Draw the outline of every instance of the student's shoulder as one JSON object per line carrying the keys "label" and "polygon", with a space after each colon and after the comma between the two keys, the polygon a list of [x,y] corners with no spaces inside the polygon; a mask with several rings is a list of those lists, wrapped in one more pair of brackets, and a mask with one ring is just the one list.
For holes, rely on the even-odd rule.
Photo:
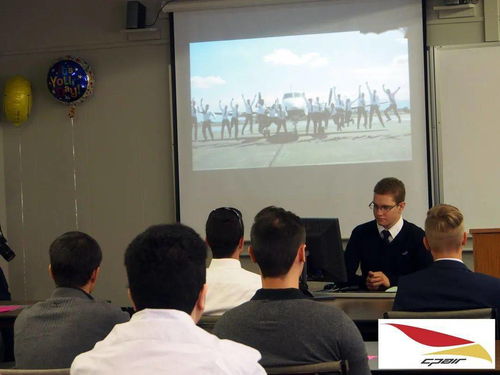
{"label": "student's shoulder", "polygon": [[376,222],[375,220],[372,220],[367,222],[357,225],[354,229],[353,228],[352,235],[364,234],[376,230]]}
{"label": "student's shoulder", "polygon": [[487,286],[493,288],[496,292],[500,292],[500,278],[498,278],[493,276],[478,272],[472,272],[471,274],[474,279],[475,279],[477,283],[483,284],[483,286]]}
{"label": "student's shoulder", "polygon": [[406,220],[404,220],[403,229],[408,233],[409,233],[414,236],[423,237],[425,234],[424,230],[415,224],[410,222]]}
{"label": "student's shoulder", "polygon": [[85,305],[85,313],[95,314],[97,316],[106,317],[111,320],[115,321],[118,323],[129,321],[130,317],[129,313],[122,310],[119,306],[115,305],[108,301],[97,299],[89,300]]}

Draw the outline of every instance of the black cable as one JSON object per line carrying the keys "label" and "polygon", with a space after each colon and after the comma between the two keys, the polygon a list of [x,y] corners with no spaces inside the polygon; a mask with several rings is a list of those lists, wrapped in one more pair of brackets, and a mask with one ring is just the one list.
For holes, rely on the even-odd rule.
{"label": "black cable", "polygon": [[157,12],[154,22],[151,24],[145,25],[145,27],[149,27],[147,28],[154,26],[158,20],[160,14],[163,8],[171,2],[174,0],[170,0],[170,1],[165,2],[163,6],[161,6]]}

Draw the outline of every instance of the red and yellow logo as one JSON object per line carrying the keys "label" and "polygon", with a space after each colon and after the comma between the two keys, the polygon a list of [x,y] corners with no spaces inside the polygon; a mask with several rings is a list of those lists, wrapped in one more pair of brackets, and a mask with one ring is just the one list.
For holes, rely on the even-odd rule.
{"label": "red and yellow logo", "polygon": [[392,323],[385,323],[398,329],[411,339],[423,345],[439,348],[440,347],[448,347],[452,346],[453,348],[444,350],[440,350],[423,354],[426,355],[435,355],[439,354],[444,355],[459,355],[480,358],[492,362],[492,359],[489,353],[478,343],[462,338],[427,329],[407,325]]}

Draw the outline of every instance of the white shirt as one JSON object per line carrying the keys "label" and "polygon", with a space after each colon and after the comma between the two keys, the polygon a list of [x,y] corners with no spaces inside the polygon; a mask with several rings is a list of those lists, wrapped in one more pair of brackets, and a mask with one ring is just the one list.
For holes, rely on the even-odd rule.
{"label": "white shirt", "polygon": [[241,304],[250,300],[258,289],[262,288],[260,275],[248,271],[243,269],[239,260],[231,258],[224,258],[222,259],[212,259],[211,263],[207,270],[206,281],[208,288],[204,313],[208,315],[220,315],[229,310]]}
{"label": "white shirt", "polygon": [[[399,219],[391,228],[387,229],[389,232],[390,236],[388,237],[388,241],[391,242],[398,234],[401,230],[403,226],[404,222],[402,215]],[[377,228],[382,239],[383,237],[382,231],[386,229],[382,226],[378,224],[377,223]]]}
{"label": "white shirt", "polygon": [[462,259],[454,258],[437,258],[439,259],[435,259],[434,262],[440,261],[443,260],[447,260],[456,261],[462,263],[464,263]]}
{"label": "white shirt", "polygon": [[258,351],[247,346],[228,340],[221,340],[215,336],[196,326],[191,317],[183,311],[162,309],[145,309],[133,315],[129,322],[116,325],[105,339],[97,343],[93,349],[77,356],[72,364],[70,374],[75,375],[105,375],[170,374],[175,375],[212,374],[250,374],[254,375],[265,374],[264,370],[257,362],[261,357]]}

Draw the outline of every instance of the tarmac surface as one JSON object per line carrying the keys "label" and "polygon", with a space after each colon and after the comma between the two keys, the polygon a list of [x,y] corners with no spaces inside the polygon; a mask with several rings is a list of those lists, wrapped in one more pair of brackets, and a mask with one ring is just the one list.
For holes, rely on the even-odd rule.
{"label": "tarmac surface", "polygon": [[226,129],[222,140],[220,123],[212,123],[212,130],[215,140],[204,140],[202,130],[202,123],[198,124],[198,140],[193,142],[193,170],[236,169],[339,164],[412,160],[411,131],[410,114],[400,113],[403,122],[398,123],[397,118],[391,116],[391,121],[384,120],[384,128],[380,123],[378,118],[374,117],[371,128],[363,126],[363,118],[358,129],[356,119],[339,131],[331,119],[322,134],[313,134],[313,123],[309,127],[309,133],[306,135],[306,121],[302,120],[297,123],[296,130],[291,120],[287,122],[287,133],[281,128],[280,133],[276,134],[277,125],[272,123],[269,127],[269,136],[264,136],[258,132],[258,125],[254,122],[252,134],[248,124],[245,130],[245,134],[241,135],[243,126],[241,120],[238,129],[238,139],[234,139],[234,128],[229,139]]}

